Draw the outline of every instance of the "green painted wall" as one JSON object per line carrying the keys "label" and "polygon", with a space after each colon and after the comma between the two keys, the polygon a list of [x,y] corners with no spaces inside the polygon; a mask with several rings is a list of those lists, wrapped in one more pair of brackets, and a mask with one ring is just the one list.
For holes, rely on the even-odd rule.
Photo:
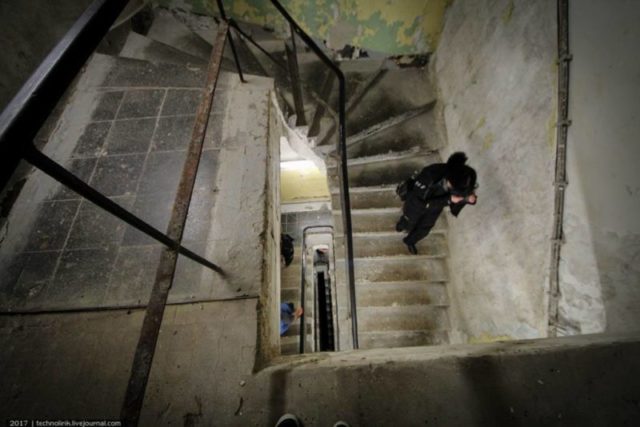
{"label": "green painted wall", "polygon": [[[348,44],[369,50],[389,54],[406,54],[431,52],[435,50],[442,27],[444,12],[451,0],[288,0],[280,0],[306,32],[317,38],[327,40],[330,47],[339,49]],[[286,28],[279,14],[268,0],[224,0],[227,11],[238,20],[264,25],[268,25],[278,30]],[[177,6],[201,14],[217,14],[216,0],[158,0],[162,6]]]}

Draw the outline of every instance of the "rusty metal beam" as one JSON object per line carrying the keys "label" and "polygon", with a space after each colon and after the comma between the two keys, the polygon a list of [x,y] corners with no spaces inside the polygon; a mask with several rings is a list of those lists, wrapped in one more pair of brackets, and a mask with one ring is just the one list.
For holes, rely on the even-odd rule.
{"label": "rusty metal beam", "polygon": [[[155,351],[165,307],[174,276],[179,251],[167,247],[162,254],[151,296],[147,308],[135,354],[124,402],[120,416],[126,426],[137,426]],[[205,91],[199,106],[188,152],[174,204],[170,222],[167,229],[167,234],[176,241],[181,241],[186,221],[203,145],[213,99],[221,64],[224,47],[228,32],[228,23],[221,22],[209,63]]]}

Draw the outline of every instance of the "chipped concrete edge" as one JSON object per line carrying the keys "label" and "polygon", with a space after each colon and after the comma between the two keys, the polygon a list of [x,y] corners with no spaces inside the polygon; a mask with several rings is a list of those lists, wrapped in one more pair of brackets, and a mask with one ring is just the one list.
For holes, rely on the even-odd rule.
{"label": "chipped concrete edge", "polygon": [[256,307],[258,320],[256,354],[254,371],[261,371],[268,363],[280,354],[279,330],[277,326],[279,318],[280,276],[280,262],[279,258],[280,248],[280,194],[279,171],[279,142],[282,126],[278,126],[277,103],[273,90],[269,91],[267,141],[267,163],[264,192],[266,196],[263,214],[265,227],[261,236],[265,248],[262,263],[263,280],[259,299]]}

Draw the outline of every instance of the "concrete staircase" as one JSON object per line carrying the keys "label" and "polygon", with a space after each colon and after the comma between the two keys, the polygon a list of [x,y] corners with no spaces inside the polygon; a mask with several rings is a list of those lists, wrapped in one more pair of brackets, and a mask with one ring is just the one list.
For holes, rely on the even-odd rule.
{"label": "concrete staircase", "polygon": [[[401,204],[394,191],[397,183],[428,164],[441,160],[437,150],[441,145],[435,122],[435,94],[425,68],[400,68],[390,61],[367,59],[340,63],[347,80],[347,134],[349,174],[352,212],[360,348],[396,347],[448,343],[447,251],[446,222],[444,215],[428,237],[418,244],[419,256],[410,255],[394,227],[400,215]],[[345,272],[342,225],[335,146],[337,135],[330,116],[325,113],[320,119],[314,151],[325,158],[332,201],[335,231],[335,275],[337,290],[339,335],[339,350],[351,348],[351,318]],[[322,89],[331,86],[326,69],[312,53],[306,51],[299,42],[297,60],[303,86],[304,106],[307,123],[311,126],[318,104],[308,89],[312,89],[316,96],[325,96],[326,104],[337,110],[337,86],[334,81],[331,92]],[[216,21],[210,20],[206,29],[191,27],[191,36],[199,39],[186,42],[184,28],[174,22],[177,18],[165,15],[151,26],[148,36],[154,40],[155,52],[160,50],[156,42],[184,52],[182,60],[195,62],[203,57],[199,47],[203,37],[211,33]],[[286,69],[275,65],[252,45],[237,42],[241,47],[243,68],[249,64],[251,72],[269,74],[275,78],[280,101],[287,116],[295,114],[291,83]],[[282,271],[281,301],[300,302],[300,254],[296,253],[293,263]],[[244,30],[276,58],[286,64],[284,41],[257,27],[243,25]],[[281,341],[281,354],[296,354],[299,347],[299,323],[291,326]],[[171,38],[161,26],[170,24],[175,34]],[[307,311],[307,328],[311,330],[312,316]],[[229,55],[226,67],[233,69]]]}
{"label": "concrete staircase", "polygon": [[[347,118],[348,167],[352,212],[353,238],[359,341],[360,348],[400,347],[448,343],[447,251],[446,220],[443,216],[429,236],[417,245],[419,255],[411,255],[401,240],[404,235],[394,231],[401,212],[401,202],[395,194],[395,186],[415,171],[440,160],[437,150],[440,144],[435,125],[434,110],[435,97],[425,69],[411,68],[401,69],[379,65],[369,60],[361,63],[354,62],[341,64],[349,82],[354,82],[350,93],[360,99],[346,104],[350,111]],[[341,349],[349,348],[352,343],[350,326],[351,320],[344,261],[342,212],[340,205],[337,158],[333,154],[337,135],[327,138],[326,126],[317,139],[320,143],[318,150],[328,154],[328,172],[336,231],[336,263],[338,286]],[[368,85],[359,91],[358,86]]]}
{"label": "concrete staircase", "polygon": [[[419,256],[410,255],[401,240],[403,235],[395,231],[395,225],[400,216],[401,203],[395,194],[396,184],[428,164],[441,161],[437,150],[442,146],[436,124],[434,107],[436,99],[426,68],[400,68],[391,61],[364,59],[340,63],[347,80],[347,133],[349,176],[352,211],[354,255],[360,348],[397,347],[448,343],[449,320],[448,316],[446,219],[444,215],[429,236],[418,244]],[[345,272],[343,224],[339,195],[335,123],[326,112],[315,125],[320,130],[311,136],[315,142],[314,151],[325,159],[332,200],[335,235],[335,271],[337,290],[340,350],[351,349],[351,318]],[[308,125],[314,129],[313,119],[319,105],[306,89],[311,88],[337,112],[337,83],[327,78],[327,70],[313,54],[305,51],[298,43],[300,77],[303,82],[304,110]],[[254,50],[256,56],[275,77],[285,114],[295,114],[290,84],[286,71],[271,64]],[[300,267],[294,263],[283,272],[282,300],[293,300],[300,284]],[[283,44],[268,33],[258,31],[252,35],[276,57],[284,59]],[[283,338],[283,354],[288,352],[286,341],[294,338]]]}

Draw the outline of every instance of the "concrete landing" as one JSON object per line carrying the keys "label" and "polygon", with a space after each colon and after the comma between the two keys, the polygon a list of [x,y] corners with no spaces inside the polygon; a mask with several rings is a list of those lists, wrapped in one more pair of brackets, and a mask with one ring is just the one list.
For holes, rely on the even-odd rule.
{"label": "concrete landing", "polygon": [[[165,64],[95,55],[87,67],[45,151],[83,180],[161,231],[166,230],[201,94],[204,70],[183,65]],[[10,216],[6,235],[1,247],[0,307],[4,311],[59,310],[98,307],[124,307],[144,305],[149,298],[162,245],[98,208],[39,172],[35,172],[24,188]],[[250,76],[248,84],[240,86],[238,78],[223,72],[219,80],[207,136],[197,176],[183,240],[187,247],[224,266],[233,276],[223,283],[197,263],[180,256],[169,302],[181,302],[259,295],[262,270],[231,267],[240,252],[260,260],[263,248],[256,243],[264,224],[265,195],[262,191],[266,177],[268,103],[272,80]],[[220,195],[228,201],[216,206],[215,200]]]}

